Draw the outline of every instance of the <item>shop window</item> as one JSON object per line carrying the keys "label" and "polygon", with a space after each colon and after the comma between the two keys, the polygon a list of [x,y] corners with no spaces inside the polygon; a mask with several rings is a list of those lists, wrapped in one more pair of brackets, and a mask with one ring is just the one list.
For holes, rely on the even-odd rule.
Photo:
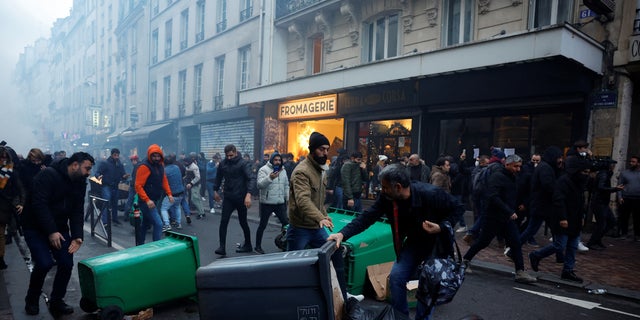
{"label": "shop window", "polygon": [[446,46],[469,42],[472,37],[473,20],[474,12],[474,0],[447,0],[444,7],[445,13],[443,17],[444,21],[443,33],[444,33],[443,37]]}
{"label": "shop window", "polygon": [[358,140],[358,151],[362,152],[364,157],[369,165],[376,164],[378,155],[385,155],[393,162],[402,155],[411,153],[411,139],[412,119],[396,119],[394,120],[386,120],[366,122],[359,123]]}
{"label": "shop window", "polygon": [[532,136],[531,153],[538,152],[544,152],[545,149],[550,146],[556,146],[561,148],[572,145],[573,141],[571,141],[571,133],[573,121],[571,113],[564,113],[560,114],[548,114],[532,115]]}
{"label": "shop window", "polygon": [[531,12],[532,16],[530,18],[532,28],[538,28],[546,26],[553,25],[567,21],[567,22],[571,22],[573,13],[574,4],[574,0],[534,0]]}
{"label": "shop window", "polygon": [[399,49],[399,38],[400,36],[398,22],[399,18],[397,13],[389,16],[379,18],[369,23],[365,27],[366,35],[364,39],[366,39],[367,43],[365,47],[367,51],[364,56],[367,57],[367,61],[369,62],[381,60],[397,56]]}
{"label": "shop window", "polygon": [[327,137],[331,143],[328,158],[331,159],[331,157],[337,155],[337,150],[344,146],[343,138],[344,136],[344,119],[312,120],[304,121],[300,120],[289,122],[287,125],[287,148],[286,152],[291,152],[296,160],[301,156],[308,156],[309,152],[308,148],[309,142],[309,137],[312,132],[316,131],[321,133]]}
{"label": "shop window", "polygon": [[[452,119],[442,120],[440,125],[441,129],[440,134],[440,149],[436,154],[453,155],[459,155],[465,148],[468,156],[473,156],[473,148],[479,148],[479,154],[489,154],[489,149],[493,143],[493,136],[492,125],[493,119],[489,117],[484,118]],[[427,159],[429,164],[433,163],[435,159]]]}

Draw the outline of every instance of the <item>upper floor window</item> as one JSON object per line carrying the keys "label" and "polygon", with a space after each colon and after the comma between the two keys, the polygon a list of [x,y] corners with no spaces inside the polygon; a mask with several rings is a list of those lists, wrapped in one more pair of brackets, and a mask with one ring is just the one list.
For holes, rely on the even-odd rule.
{"label": "upper floor window", "polygon": [[197,43],[203,40],[204,39],[205,19],[205,0],[201,0],[197,2],[196,11],[196,31],[195,42]]}
{"label": "upper floor window", "polygon": [[187,48],[188,42],[188,26],[189,14],[188,9],[184,9],[181,14],[180,33],[180,50],[183,50]]}
{"label": "upper floor window", "polygon": [[153,81],[150,86],[149,93],[149,111],[148,118],[152,120],[156,120],[157,106],[157,81]]}
{"label": "upper floor window", "polygon": [[227,1],[225,0],[218,0],[217,4],[216,17],[216,32],[221,32],[227,29]]}
{"label": "upper floor window", "polygon": [[248,19],[253,15],[252,11],[253,7],[252,4],[252,0],[239,0],[241,1],[240,14],[240,22],[244,21]]}
{"label": "upper floor window", "polygon": [[445,0],[445,8],[443,36],[445,46],[469,42],[472,36],[474,0]]}
{"label": "upper floor window", "polygon": [[134,54],[137,52],[137,44],[138,30],[138,26],[136,23],[131,30],[131,53]]}
{"label": "upper floor window", "polygon": [[202,96],[201,98],[202,92],[202,74],[203,64],[201,63],[194,67],[194,75],[193,94],[194,114],[200,113],[202,110]]}
{"label": "upper floor window", "polygon": [[249,77],[250,55],[250,46],[245,47],[239,50],[239,90],[247,89],[249,86]]}
{"label": "upper floor window", "polygon": [[312,62],[311,69],[311,73],[314,74],[320,73],[322,70],[323,40],[322,36],[312,38],[312,47],[313,45],[311,64]]}
{"label": "upper floor window", "polygon": [[187,74],[186,70],[183,70],[179,72],[178,84],[178,100],[179,116],[181,117],[186,115],[186,78]]}
{"label": "upper floor window", "polygon": [[158,14],[159,12],[159,0],[152,0],[151,3],[151,7],[152,7],[151,12],[152,14],[150,15],[154,16]]}
{"label": "upper floor window", "polygon": [[158,62],[158,47],[159,43],[158,34],[158,29],[156,29],[152,31],[151,47],[150,53],[151,51],[151,63],[154,64]]}
{"label": "upper floor window", "polygon": [[170,113],[171,91],[171,76],[166,76],[164,79],[164,84],[163,103],[163,107],[164,119],[169,119],[170,117]]}
{"label": "upper floor window", "polygon": [[394,14],[385,17],[381,17],[365,25],[365,29],[366,35],[364,39],[368,42],[365,47],[367,51],[366,53],[367,61],[375,61],[398,56],[399,37],[398,14]]}
{"label": "upper floor window", "polygon": [[225,55],[215,58],[215,72],[214,79],[215,83],[214,88],[214,110],[219,110],[223,107],[223,103],[224,81]]}
{"label": "upper floor window", "polygon": [[129,79],[130,77],[131,87],[130,92],[133,93],[137,92],[136,91],[137,75],[136,64],[133,64],[131,67],[131,73]]}
{"label": "upper floor window", "polygon": [[572,22],[572,17],[574,5],[574,0],[534,0],[531,12],[532,27],[537,28],[545,26],[553,25],[567,21]]}
{"label": "upper floor window", "polygon": [[167,58],[171,56],[172,52],[172,20],[168,20],[165,24],[165,58]]}

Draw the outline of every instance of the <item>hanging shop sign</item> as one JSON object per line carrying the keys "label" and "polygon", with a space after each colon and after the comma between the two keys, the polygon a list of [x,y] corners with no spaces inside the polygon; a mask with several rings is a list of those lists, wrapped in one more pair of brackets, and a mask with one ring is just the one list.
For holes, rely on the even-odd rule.
{"label": "hanging shop sign", "polygon": [[337,115],[337,94],[328,95],[283,102],[278,105],[278,119],[291,119],[306,118],[326,116]]}

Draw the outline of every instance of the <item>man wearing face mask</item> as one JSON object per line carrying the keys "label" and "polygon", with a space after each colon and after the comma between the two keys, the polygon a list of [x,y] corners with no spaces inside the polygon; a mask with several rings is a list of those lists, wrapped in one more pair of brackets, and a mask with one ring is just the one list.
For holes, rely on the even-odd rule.
{"label": "man wearing face mask", "polygon": [[590,166],[588,161],[582,157],[574,156],[568,156],[565,162],[565,168],[566,174],[561,176],[557,181],[554,189],[553,198],[553,205],[551,222],[551,227],[553,235],[553,242],[545,247],[530,253],[529,256],[532,269],[537,272],[539,264],[542,259],[555,253],[564,251],[564,263],[561,278],[565,280],[582,283],[583,279],[579,277],[574,273],[575,262],[575,256],[580,240],[580,234],[582,227],[585,213],[584,206],[584,193],[589,178]]}

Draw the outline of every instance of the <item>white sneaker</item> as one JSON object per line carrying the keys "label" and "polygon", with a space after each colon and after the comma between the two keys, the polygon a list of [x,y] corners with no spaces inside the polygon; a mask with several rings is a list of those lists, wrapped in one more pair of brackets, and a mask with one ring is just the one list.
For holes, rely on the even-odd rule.
{"label": "white sneaker", "polygon": [[215,212],[215,208],[211,208],[210,211],[211,214],[214,214]]}
{"label": "white sneaker", "polygon": [[577,246],[578,251],[582,252],[586,252],[589,251],[589,248],[582,243],[584,242],[579,242],[578,247]]}
{"label": "white sneaker", "polygon": [[360,302],[364,300],[364,296],[362,294],[358,295],[353,295],[347,292],[347,299],[352,298],[354,298]]}
{"label": "white sneaker", "polygon": [[466,232],[467,231],[467,227],[465,226],[463,227],[461,227],[456,230],[457,234],[458,233]]}
{"label": "white sneaker", "polygon": [[206,201],[207,200],[206,197],[201,197],[202,202],[203,201]]}

